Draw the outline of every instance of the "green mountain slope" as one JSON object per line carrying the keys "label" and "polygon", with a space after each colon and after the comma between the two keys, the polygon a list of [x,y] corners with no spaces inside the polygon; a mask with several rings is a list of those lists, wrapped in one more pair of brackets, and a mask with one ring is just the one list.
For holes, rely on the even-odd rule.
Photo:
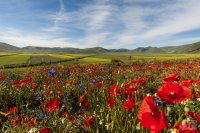
{"label": "green mountain slope", "polygon": [[178,46],[173,46],[169,47],[171,46],[166,47],[162,47],[163,50],[167,53],[196,53],[200,52],[200,42],[196,42],[196,43],[184,45]]}
{"label": "green mountain slope", "polygon": [[21,48],[16,47],[9,44],[3,43],[0,42],[0,52],[10,52],[33,53],[97,53],[95,54],[102,53],[123,53],[136,54],[161,53],[200,53],[200,42],[196,42],[196,43],[178,46],[174,46],[158,47],[150,47],[152,46],[146,47],[140,47],[132,50],[126,49],[107,49],[100,47],[87,48],[83,49],[75,48],[70,48],[72,47],[67,48],[53,47],[55,48],[43,47],[39,47],[29,46]]}
{"label": "green mountain slope", "polygon": [[19,48],[6,43],[0,42],[0,52],[9,52],[18,51],[21,49]]}

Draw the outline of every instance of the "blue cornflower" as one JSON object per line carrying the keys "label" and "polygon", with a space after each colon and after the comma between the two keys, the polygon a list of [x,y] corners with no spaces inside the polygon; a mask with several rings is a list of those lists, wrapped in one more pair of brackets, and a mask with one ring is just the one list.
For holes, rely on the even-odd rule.
{"label": "blue cornflower", "polygon": [[56,73],[56,70],[50,70],[49,69],[48,74],[53,75],[57,74]]}
{"label": "blue cornflower", "polygon": [[170,103],[166,102],[165,103],[166,106],[170,106]]}
{"label": "blue cornflower", "polygon": [[44,92],[40,92],[39,94],[42,98],[44,96]]}
{"label": "blue cornflower", "polygon": [[91,82],[92,84],[96,83],[96,80],[93,79]]}
{"label": "blue cornflower", "polygon": [[81,82],[80,84],[77,85],[78,88],[81,88],[82,86]]}
{"label": "blue cornflower", "polygon": [[156,98],[155,103],[159,106],[163,105],[162,104],[162,101],[157,99]]}
{"label": "blue cornflower", "polygon": [[63,101],[65,103],[67,103],[68,99],[66,98],[64,98]]}
{"label": "blue cornflower", "polygon": [[85,89],[86,91],[86,87],[85,87],[80,88],[84,91]]}
{"label": "blue cornflower", "polygon": [[44,118],[45,116],[45,112],[43,111],[42,113],[38,115],[38,119],[40,120]]}
{"label": "blue cornflower", "polygon": [[103,81],[105,79],[102,77],[97,78],[100,80],[98,81]]}
{"label": "blue cornflower", "polygon": [[37,101],[42,101],[42,97],[39,96],[34,99]]}

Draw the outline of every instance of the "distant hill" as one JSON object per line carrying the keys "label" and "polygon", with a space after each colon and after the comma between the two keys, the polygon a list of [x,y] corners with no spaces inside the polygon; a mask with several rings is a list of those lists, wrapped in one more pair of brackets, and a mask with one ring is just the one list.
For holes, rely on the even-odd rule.
{"label": "distant hill", "polygon": [[196,53],[200,52],[200,42],[196,42],[196,43],[184,45],[178,46],[173,46],[169,47],[171,46],[166,47],[162,47],[163,50],[167,53]]}
{"label": "distant hill", "polygon": [[0,42],[0,52],[8,52],[31,53],[97,53],[95,54],[102,53],[129,53],[136,54],[161,53],[200,53],[200,42],[196,42],[196,43],[178,46],[174,46],[158,47],[150,47],[152,46],[144,47],[139,47],[135,49],[107,49],[100,47],[87,48],[83,49],[67,47],[65,48],[56,47],[52,48],[46,47],[39,47],[29,46],[21,48],[16,47],[9,44]]}
{"label": "distant hill", "polygon": [[6,43],[0,42],[0,52],[7,52],[18,51],[21,49],[19,48]]}
{"label": "distant hill", "polygon": [[166,53],[166,51],[164,49],[156,47],[152,47],[151,46],[147,47],[140,47],[130,51],[132,52],[130,53]]}
{"label": "distant hill", "polygon": [[74,48],[61,48],[57,47],[53,48],[45,47],[40,47],[29,46],[21,48],[21,51],[24,52],[39,53],[75,53],[80,49]]}

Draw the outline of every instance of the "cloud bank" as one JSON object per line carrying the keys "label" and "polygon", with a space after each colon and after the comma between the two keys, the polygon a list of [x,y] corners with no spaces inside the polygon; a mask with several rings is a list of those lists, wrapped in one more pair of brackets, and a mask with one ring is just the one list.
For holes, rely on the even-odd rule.
{"label": "cloud bank", "polygon": [[[82,48],[100,46],[107,48],[135,48],[141,46],[155,46],[176,45],[194,42],[200,40],[200,9],[200,1],[196,0],[174,0],[170,1],[166,0],[142,0],[138,1],[134,0],[115,0],[117,1],[109,0],[91,0],[86,2],[73,0],[52,0],[48,3],[43,3],[23,0],[23,7],[19,7],[18,15],[21,15],[21,22],[28,24],[24,27],[23,25],[19,25],[19,20],[12,20],[13,18],[7,16],[11,16],[12,10],[9,10],[4,16],[3,13],[7,10],[0,10],[1,15],[0,17],[5,20],[11,20],[8,24],[1,23],[0,41],[4,41],[21,47],[30,45],[34,46],[63,47],[77,47]],[[0,2],[0,6],[11,6],[9,2],[3,1],[5,2]],[[12,3],[17,3],[21,0],[12,0]],[[31,17],[30,14],[32,9],[34,9]],[[48,9],[43,10],[44,7]]]}

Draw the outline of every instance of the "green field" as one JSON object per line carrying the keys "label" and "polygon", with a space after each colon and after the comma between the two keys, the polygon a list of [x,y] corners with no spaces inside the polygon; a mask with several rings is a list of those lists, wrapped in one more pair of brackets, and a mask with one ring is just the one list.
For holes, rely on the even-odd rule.
{"label": "green field", "polygon": [[[38,63],[39,63],[45,60],[46,61],[53,62],[59,60],[68,59],[72,59],[80,57],[89,56],[91,56],[82,59],[78,59],[73,61],[67,62],[70,63],[91,64],[92,63],[110,63],[112,59],[120,60],[124,62],[130,62],[130,55],[131,57],[131,61],[136,61],[143,60],[147,61],[164,60],[176,60],[193,59],[200,58],[200,54],[98,54],[94,55],[90,54],[18,54],[4,53],[0,53],[0,66],[12,64],[33,63],[31,64]],[[31,60],[34,56],[34,59],[30,61]]]}
{"label": "green field", "polygon": [[[0,66],[12,64],[16,64],[29,63],[39,63],[38,61],[36,62],[29,62],[29,59],[32,57],[37,57],[38,59],[48,56],[53,58],[57,58],[58,60],[69,59],[74,58],[73,56],[58,54],[60,55],[56,54],[12,54],[14,55],[10,54],[2,53],[0,57]],[[5,56],[2,56],[3,55]]]}

